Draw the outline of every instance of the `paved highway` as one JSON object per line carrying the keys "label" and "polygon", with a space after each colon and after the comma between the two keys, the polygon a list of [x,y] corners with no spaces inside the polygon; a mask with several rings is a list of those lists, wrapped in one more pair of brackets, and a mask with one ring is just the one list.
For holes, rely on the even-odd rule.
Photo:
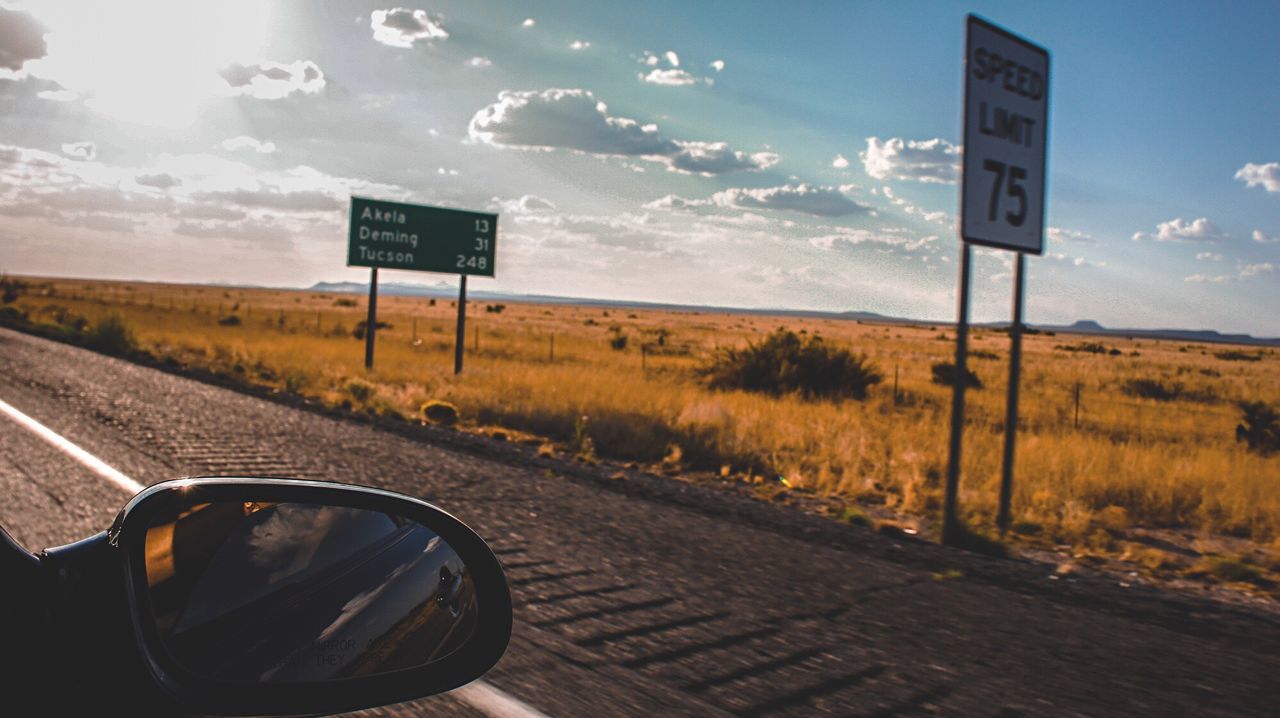
{"label": "paved highway", "polygon": [[[434,440],[432,432],[394,431],[277,403],[0,329],[0,398],[143,485],[187,474],[284,475],[366,484],[422,496],[467,521],[493,545],[508,569],[517,608],[512,647],[486,683],[549,716],[896,716],[934,713],[971,716],[1108,715],[1273,715],[1280,698],[1280,622],[1273,613],[1230,608],[1099,580],[1050,580],[1047,567],[981,558],[914,541],[891,538],[665,480],[639,477],[615,481],[537,460],[508,445]],[[75,540],[103,529],[127,498],[125,492],[15,422],[0,417],[0,521],[18,540],[35,549]],[[503,709],[471,697],[442,696],[363,715],[499,715]],[[945,569],[959,569],[962,579],[934,580]]]}

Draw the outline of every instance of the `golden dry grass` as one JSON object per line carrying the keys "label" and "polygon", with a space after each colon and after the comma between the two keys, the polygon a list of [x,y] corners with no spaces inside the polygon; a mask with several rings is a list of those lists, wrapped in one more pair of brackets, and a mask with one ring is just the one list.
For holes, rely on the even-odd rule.
{"label": "golden dry grass", "polygon": [[[783,475],[792,485],[913,516],[938,510],[946,461],[950,389],[931,383],[931,364],[952,359],[951,327],[862,324],[842,320],[509,303],[501,313],[486,312],[484,302],[469,302],[466,372],[452,375],[455,309],[450,301],[381,296],[378,317],[393,326],[378,333],[376,370],[363,369],[363,345],[350,332],[365,316],[365,298],[328,293],[42,279],[16,305],[47,322],[55,305],[94,321],[116,311],[129,322],[143,349],[155,355],[363,410],[413,417],[429,398],[452,402],[470,426],[505,426],[578,448],[586,437],[599,456],[722,471],[737,476]],[[1034,335],[1026,337],[1014,508],[1015,525],[1048,541],[1076,542],[1119,521],[1154,527],[1186,527],[1247,537],[1262,544],[1280,538],[1280,458],[1249,453],[1235,439],[1239,399],[1280,405],[1280,353],[1267,349],[1261,361],[1228,361],[1214,356],[1225,348],[1140,339]],[[718,347],[744,345],[782,325],[868,354],[887,377],[865,401],[817,401],[708,390],[697,373]],[[989,527],[994,514],[1001,460],[1008,337],[979,329],[972,334],[972,366],[986,387],[969,393],[961,498],[969,523]],[[1151,379],[1182,387],[1182,400],[1160,401],[1127,395],[1123,387],[1132,379]],[[1085,342],[1100,342],[1119,354],[1063,350]],[[609,339],[620,333],[629,337],[625,350],[614,350]],[[1082,396],[1077,427],[1073,394],[1078,383]],[[218,320],[235,314],[240,326],[223,326]],[[893,400],[895,371],[901,399]]]}

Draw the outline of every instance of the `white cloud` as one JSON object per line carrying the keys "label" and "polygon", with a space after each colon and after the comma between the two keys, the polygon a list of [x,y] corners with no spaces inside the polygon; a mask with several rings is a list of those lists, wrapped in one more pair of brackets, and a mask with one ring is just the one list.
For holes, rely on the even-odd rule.
{"label": "white cloud", "polygon": [[1190,283],[1214,283],[1219,284],[1229,282],[1236,278],[1232,275],[1215,275],[1193,274],[1184,278],[1184,281]]}
{"label": "white cloud", "polygon": [[64,154],[78,160],[93,160],[96,156],[96,145],[92,142],[85,141],[83,142],[61,144],[61,149]]}
{"label": "white cloud", "polygon": [[1210,252],[1198,252],[1195,256],[1198,261],[1209,261],[1220,262],[1224,260],[1224,256],[1221,254]]}
{"label": "white cloud", "polygon": [[535,27],[536,23],[535,19],[531,18],[526,18],[521,24],[521,28],[530,28]]}
{"label": "white cloud", "polygon": [[143,173],[135,176],[135,182],[140,185],[164,190],[181,185],[181,180],[173,175],[162,172],[155,173]]}
{"label": "white cloud", "polygon": [[831,164],[832,167],[838,169],[847,169],[850,165],[849,160],[841,154],[837,154]]}
{"label": "white cloud", "polygon": [[33,16],[22,10],[7,8],[0,4],[0,74],[0,78],[10,73],[19,73],[27,61],[43,58],[47,53],[47,47],[44,37],[46,30]]}
{"label": "white cloud", "polygon": [[1255,277],[1276,273],[1280,267],[1272,262],[1251,263],[1237,262],[1235,274],[1225,274],[1213,275],[1195,274],[1185,277],[1184,281],[1191,283],[1214,283],[1218,284],[1243,281]]}
{"label": "white cloud", "polygon": [[1273,236],[1269,236],[1259,229],[1255,229],[1252,233],[1252,240],[1259,243],[1276,243],[1280,242],[1280,235]]}
{"label": "white cloud", "polygon": [[733,188],[716,193],[711,199],[718,205],[744,208],[777,209],[788,210],[821,217],[839,217],[869,213],[871,208],[847,198],[838,188],[805,184],[755,189]]}
{"label": "white cloud", "polygon": [[260,154],[269,154],[277,151],[277,146],[271,141],[261,141],[255,138],[248,136],[238,136],[222,141],[219,146],[226,151],[235,151],[247,149]]}
{"label": "white cloud", "polygon": [[842,228],[836,228],[835,233],[813,237],[808,240],[811,245],[824,249],[849,251],[860,245],[867,244],[883,245],[890,248],[899,248],[908,252],[915,252],[929,247],[938,241],[938,235],[929,235],[917,238],[884,230],[871,230],[856,228]]}
{"label": "white cloud", "polygon": [[1238,266],[1238,273],[1241,279],[1257,276],[1264,274],[1270,274],[1275,272],[1277,268],[1275,264],[1271,262],[1262,262],[1264,263],[1242,264]]}
{"label": "white cloud", "polygon": [[1247,187],[1261,186],[1269,193],[1280,193],[1280,162],[1271,162],[1266,164],[1248,163],[1235,174],[1234,179],[1246,182]]}
{"label": "white cloud", "polygon": [[1049,226],[1046,231],[1047,236],[1050,241],[1087,244],[1091,244],[1095,243],[1094,237],[1086,233],[1069,229]]}
{"label": "white cloud", "polygon": [[600,156],[635,157],[664,163],[670,170],[711,176],[732,172],[764,169],[778,162],[778,155],[768,152],[748,153],[730,148],[726,143],[677,140],[664,136],[655,124],[641,124],[633,119],[608,115],[606,103],[598,101],[590,91],[579,89],[551,89],[543,91],[505,91],[499,94],[498,101],[479,110],[469,122],[468,134],[471,141],[497,146],[539,150],[566,149]]}
{"label": "white cloud", "polygon": [[570,43],[569,48],[574,51],[579,51],[587,49],[591,47],[591,41],[575,40]]}
{"label": "white cloud", "polygon": [[263,62],[247,65],[234,63],[217,72],[230,87],[232,94],[270,100],[282,99],[296,92],[315,94],[325,87],[326,81],[320,68],[313,61],[298,61],[290,64]]}
{"label": "white cloud", "polygon": [[882,141],[877,137],[867,137],[867,150],[858,154],[867,174],[877,179],[911,180],[932,183],[956,183],[958,175],[958,162],[961,148],[940,138],[919,141],[893,138]]}
{"label": "white cloud", "polygon": [[456,169],[442,167],[438,167],[437,171],[437,175],[442,176],[457,176],[461,173]]}
{"label": "white cloud", "polygon": [[467,66],[474,68],[488,68],[493,65],[492,61],[488,58],[480,56],[476,56],[469,59],[466,63]]}
{"label": "white cloud", "polygon": [[674,195],[668,195],[643,206],[647,209],[683,210],[704,207],[787,210],[819,217],[840,217],[871,213],[871,208],[850,199],[837,187],[800,184],[761,188],[731,188],[714,194],[708,199],[687,199]]}
{"label": "white cloud", "polygon": [[265,170],[211,154],[161,155],[142,167],[111,166],[95,160],[73,160],[51,153],[20,147],[0,146],[0,215],[17,218],[35,218],[50,224],[116,232],[136,232],[145,226],[148,236],[162,236],[167,232],[203,237],[248,240],[266,246],[290,246],[294,236],[313,236],[340,232],[344,220],[342,210],[351,193],[402,199],[409,195],[403,188],[330,175],[302,165],[286,171]]}
{"label": "white cloud", "polygon": [[724,70],[725,66],[725,61],[717,59],[709,63],[709,67],[713,68],[716,72],[720,72]]}
{"label": "white cloud", "polygon": [[49,90],[41,91],[36,95],[41,99],[57,102],[70,102],[79,98],[79,93],[69,90],[62,89],[58,90]]}
{"label": "white cloud", "polygon": [[901,207],[903,211],[910,215],[918,216],[929,222],[943,225],[952,224],[951,218],[944,211],[928,211],[909,202],[904,198],[896,195],[892,188],[888,186],[880,187],[880,192],[896,206]]}
{"label": "white cloud", "polygon": [[1150,239],[1157,241],[1182,241],[1217,242],[1226,239],[1227,235],[1209,220],[1203,216],[1189,222],[1179,217],[1158,224],[1155,235],[1143,232],[1137,232],[1131,237],[1135,241]]}
{"label": "white cloud", "polygon": [[[638,78],[645,82],[652,84],[671,86],[689,86],[702,82],[708,85],[714,85],[714,79],[709,77],[700,78],[689,72],[679,67],[680,63],[679,56],[673,51],[669,50],[659,55],[646,50],[638,59],[640,63],[654,69],[646,73],[639,73]],[[667,67],[658,67],[665,62]]]}
{"label": "white cloud", "polygon": [[393,47],[410,48],[418,41],[444,40],[449,38],[449,33],[443,28],[440,17],[433,17],[421,9],[395,8],[386,10],[375,10],[371,15],[371,25],[374,40]]}
{"label": "white cloud", "polygon": [[685,70],[674,68],[668,69],[656,68],[646,74],[641,72],[638,77],[646,83],[671,86],[686,86],[696,84],[699,80]]}
{"label": "white cloud", "polygon": [[531,194],[527,194],[515,199],[504,200],[494,196],[490,201],[489,206],[501,213],[518,214],[524,214],[547,211],[555,209],[555,205],[549,200]]}

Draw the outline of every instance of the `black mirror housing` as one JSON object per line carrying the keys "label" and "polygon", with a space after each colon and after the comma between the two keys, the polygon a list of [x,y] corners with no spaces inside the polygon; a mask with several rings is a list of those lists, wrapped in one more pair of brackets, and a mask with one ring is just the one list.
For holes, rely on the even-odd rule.
{"label": "black mirror housing", "polygon": [[[512,608],[508,584],[497,558],[479,536],[450,514],[417,499],[377,489],[313,481],[280,479],[197,478],[159,483],[138,494],[119,514],[105,538],[119,552],[127,578],[127,598],[137,645],[151,677],[169,698],[193,711],[213,715],[285,715],[328,714],[402,702],[450,690],[477,679],[498,662],[508,644],[512,627]],[[173,527],[173,518],[216,506],[243,506],[246,517],[266,506],[267,513],[283,505],[394,516],[439,537],[465,567],[468,600],[475,606],[476,617],[454,641],[450,651],[421,664],[377,672],[355,673],[302,681],[245,679],[205,674],[177,659],[153,604],[156,542],[147,535],[159,525]],[[438,569],[444,577],[453,577],[453,597],[458,590],[457,565],[452,573],[446,568]],[[361,593],[344,607],[368,597]],[[444,588],[436,600],[444,601]],[[270,634],[270,628],[254,635]]]}

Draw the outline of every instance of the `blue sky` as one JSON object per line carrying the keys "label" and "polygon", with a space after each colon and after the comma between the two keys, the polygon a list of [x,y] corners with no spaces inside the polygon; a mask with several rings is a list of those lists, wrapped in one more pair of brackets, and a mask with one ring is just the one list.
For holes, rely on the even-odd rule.
{"label": "blue sky", "polygon": [[[357,194],[500,213],[496,279],[475,281],[480,289],[700,304],[872,311],[937,320],[954,318],[963,25],[970,10],[1038,42],[1052,52],[1046,256],[1029,259],[1028,319],[1056,323],[1088,318],[1110,326],[1214,328],[1280,337],[1280,85],[1280,7],[1273,3],[698,3],[298,2],[128,0],[113,3],[44,0],[0,9],[0,269],[23,273],[304,286],[320,280],[363,280],[367,271],[344,267],[347,196]],[[1009,254],[978,253],[974,318],[1001,319],[1009,312]],[[388,272],[393,281],[452,281],[448,276]]]}

